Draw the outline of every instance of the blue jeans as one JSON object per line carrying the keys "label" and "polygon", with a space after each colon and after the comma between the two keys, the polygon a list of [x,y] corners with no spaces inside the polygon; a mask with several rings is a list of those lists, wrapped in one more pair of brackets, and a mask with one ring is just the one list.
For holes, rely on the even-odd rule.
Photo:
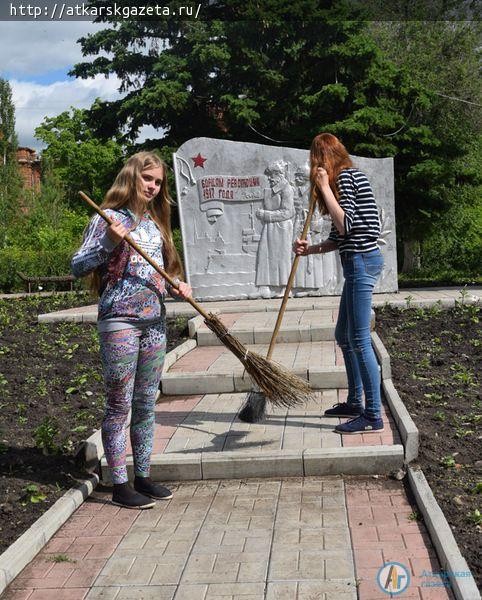
{"label": "blue jeans", "polygon": [[341,254],[341,259],[345,281],[342,293],[337,323],[335,331],[335,338],[343,353],[348,382],[348,395],[347,402],[358,407],[362,407],[362,397],[365,392],[365,416],[369,418],[380,418],[381,403],[380,388],[380,375],[378,363],[371,343],[370,328],[372,296],[374,287],[383,267],[383,259],[380,249],[362,253],[349,252]]}

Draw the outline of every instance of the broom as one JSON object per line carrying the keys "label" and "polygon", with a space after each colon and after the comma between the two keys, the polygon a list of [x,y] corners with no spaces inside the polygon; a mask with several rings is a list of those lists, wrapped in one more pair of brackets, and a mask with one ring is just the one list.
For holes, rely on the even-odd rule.
{"label": "broom", "polygon": [[[311,396],[311,389],[307,382],[257,354],[247,350],[243,344],[228,332],[226,328],[216,315],[206,312],[193,298],[184,298],[198,312],[203,316],[206,325],[220,340],[241,362],[252,379],[265,396],[273,405],[288,407],[302,403],[307,397]],[[135,250],[174,288],[178,290],[178,286],[170,276],[138,246],[130,236],[126,235],[124,239]],[[110,226],[114,221],[106,215],[85,193],[79,192],[81,198],[95,210]]]}
{"label": "broom", "polygon": [[[254,423],[261,421],[266,416],[266,398],[262,391],[258,388],[253,390],[249,393],[245,403],[238,415],[239,419],[245,422]],[[290,273],[277,319],[273,332],[266,358],[270,362],[279,331],[298,266],[300,256],[296,255],[293,261]],[[308,211],[300,239],[304,240],[306,239],[316,203],[316,196],[312,194]]]}

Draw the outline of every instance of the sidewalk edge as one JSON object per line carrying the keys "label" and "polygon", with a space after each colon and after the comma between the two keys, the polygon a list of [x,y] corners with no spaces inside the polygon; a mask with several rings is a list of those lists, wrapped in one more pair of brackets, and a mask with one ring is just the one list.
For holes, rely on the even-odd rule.
{"label": "sidewalk edge", "polygon": [[69,490],[60,498],[42,515],[11,545],[0,556],[0,595],[5,589],[44,547],[51,538],[93,491],[99,482],[99,478],[95,473],[76,487]]}
{"label": "sidewalk edge", "polygon": [[419,431],[398,393],[391,378],[391,367],[390,356],[381,339],[376,332],[372,332],[371,337],[373,346],[381,368],[381,383],[383,391],[393,417],[399,430],[405,451],[405,462],[409,463],[418,457],[419,441]]}
{"label": "sidewalk edge", "polygon": [[387,379],[382,382],[382,388],[391,412],[394,418],[400,433],[405,450],[405,461],[407,464],[418,458],[419,440],[419,432],[417,427],[400,397],[391,379]]}
{"label": "sidewalk edge", "polygon": [[[453,592],[457,600],[480,600],[481,597],[472,574],[459,549],[451,529],[421,469],[416,469],[408,467],[408,481],[433,543],[443,570],[448,574]],[[466,572],[470,573],[471,577],[456,577],[455,573]]]}

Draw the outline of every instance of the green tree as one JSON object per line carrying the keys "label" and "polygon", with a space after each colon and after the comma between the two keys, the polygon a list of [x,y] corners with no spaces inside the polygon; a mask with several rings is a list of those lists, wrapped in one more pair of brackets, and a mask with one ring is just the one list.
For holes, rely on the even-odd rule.
{"label": "green tree", "polygon": [[[481,154],[480,149],[480,109],[482,102],[479,72],[481,22],[415,21],[394,22],[372,23],[370,29],[386,56],[398,66],[407,70],[414,82],[425,87],[431,95],[431,101],[422,114],[424,122],[430,126],[439,144],[430,154],[415,161],[410,153],[404,152],[397,157],[397,208],[398,230],[404,234],[402,238],[404,254],[403,271],[409,271],[425,267],[433,268],[434,264],[460,269],[464,263],[473,266],[480,257],[480,245],[473,241],[480,237],[481,209],[477,204],[480,197]],[[403,128],[397,137],[402,138],[409,134],[409,128]],[[433,249],[438,247],[439,251],[437,261]],[[413,114],[409,114],[408,123],[413,122]],[[412,148],[419,142],[415,137]],[[461,244],[464,240],[466,245],[462,251]],[[431,226],[425,227],[428,218]]]}
{"label": "green tree", "polygon": [[452,161],[461,159],[467,151],[465,133],[448,138],[439,124],[440,99],[424,80],[414,77],[409,64],[389,59],[354,7],[344,8],[342,3],[307,0],[289,4],[274,0],[262,4],[227,0],[222,6],[234,19],[147,21],[106,22],[107,28],[80,40],[84,54],[109,54],[75,66],[72,74],[86,78],[101,74],[115,74],[121,79],[124,96],[113,102],[98,102],[90,111],[100,136],[111,136],[121,132],[126,140],[133,142],[141,125],[152,125],[162,130],[159,139],[149,141],[148,145],[161,146],[165,156],[189,138],[200,136],[220,137],[244,141],[274,143],[306,148],[315,134],[325,130],[338,134],[354,154],[373,156],[394,156],[396,168],[397,226],[401,243],[419,239],[438,227],[438,216],[444,214],[451,200],[447,192],[469,175],[455,172]]}
{"label": "green tree", "polygon": [[[420,92],[392,66],[385,64],[377,46],[366,33],[363,21],[347,20],[352,13],[341,8],[320,8],[318,0],[302,0],[289,7],[274,0],[256,12],[245,13],[252,20],[160,21],[111,23],[110,27],[80,40],[84,54],[100,55],[104,50],[110,55],[76,65],[72,73],[80,77],[116,74],[121,80],[124,97],[112,102],[98,102],[91,108],[91,118],[101,136],[111,136],[121,132],[126,140],[133,141],[142,125],[151,125],[162,130],[159,139],[150,143],[174,149],[191,137],[208,136],[259,142],[272,139],[305,148],[316,133],[350,118],[350,123],[360,124],[360,134],[352,126],[354,142],[361,143],[369,124],[372,135],[368,149],[378,157],[393,152],[395,145],[382,135],[403,121],[405,106],[417,101]],[[240,2],[225,2],[235,12]],[[311,15],[306,21],[300,20],[303,15]],[[366,113],[356,112],[362,106]]]}
{"label": "green tree", "polygon": [[8,243],[8,227],[18,211],[18,203],[21,186],[21,182],[16,159],[17,140],[15,130],[15,111],[12,99],[12,91],[9,82],[4,79],[0,78],[0,212],[2,219],[0,226],[0,249]]}
{"label": "green tree", "polygon": [[112,182],[116,172],[122,159],[122,146],[113,139],[101,140],[96,137],[89,124],[84,110],[72,108],[70,112],[66,111],[55,117],[48,117],[35,131],[35,136],[46,144],[46,148],[41,155],[44,166],[44,171],[52,177],[63,187],[67,201],[73,206],[79,205],[78,191],[82,190],[97,198],[101,198]]}
{"label": "green tree", "polygon": [[7,80],[0,78],[0,155],[3,166],[6,166],[7,162],[13,160],[17,144],[15,130],[15,110],[12,99],[12,92],[10,84]]}

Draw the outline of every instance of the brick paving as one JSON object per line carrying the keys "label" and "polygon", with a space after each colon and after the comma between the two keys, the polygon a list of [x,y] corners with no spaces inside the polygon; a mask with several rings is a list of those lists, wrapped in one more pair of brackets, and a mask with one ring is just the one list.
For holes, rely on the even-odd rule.
{"label": "brick paving", "polygon": [[397,561],[411,570],[411,583],[403,598],[422,600],[454,598],[445,588],[433,588],[422,586],[431,579],[422,576],[423,570],[438,571],[440,566],[423,524],[410,518],[414,511],[400,482],[374,478],[344,478],[337,477],[190,482],[173,485],[173,500],[158,503],[151,511],[132,511],[109,504],[109,489],[101,487],[83,504],[6,590],[1,600],[85,599],[248,600],[378,600],[389,597],[378,588],[376,576],[384,561]]}
{"label": "brick paving", "polygon": [[[274,349],[272,360],[288,369],[298,371],[302,370],[306,372],[315,367],[322,367],[343,366],[344,362],[341,353],[336,353],[335,341],[320,341],[316,342],[308,342],[277,344]],[[244,367],[236,356],[224,346],[198,346],[180,358],[168,369],[168,373],[180,372],[184,373],[199,372],[203,371],[214,374],[244,375]],[[262,344],[252,345],[248,344],[245,348],[266,357],[268,345]]]}
{"label": "brick paving", "polygon": [[359,600],[382,600],[387,598],[387,594],[380,589],[376,581],[376,576],[381,565],[388,562],[397,562],[409,569],[411,581],[409,587],[400,597],[412,600],[453,600],[454,596],[450,590],[440,585],[443,581],[439,578],[423,575],[424,571],[432,573],[440,570],[440,565],[424,524],[418,520],[418,514],[409,501],[402,486],[396,481],[378,481],[372,479],[363,481],[351,480],[345,483],[347,509],[358,584]]}

